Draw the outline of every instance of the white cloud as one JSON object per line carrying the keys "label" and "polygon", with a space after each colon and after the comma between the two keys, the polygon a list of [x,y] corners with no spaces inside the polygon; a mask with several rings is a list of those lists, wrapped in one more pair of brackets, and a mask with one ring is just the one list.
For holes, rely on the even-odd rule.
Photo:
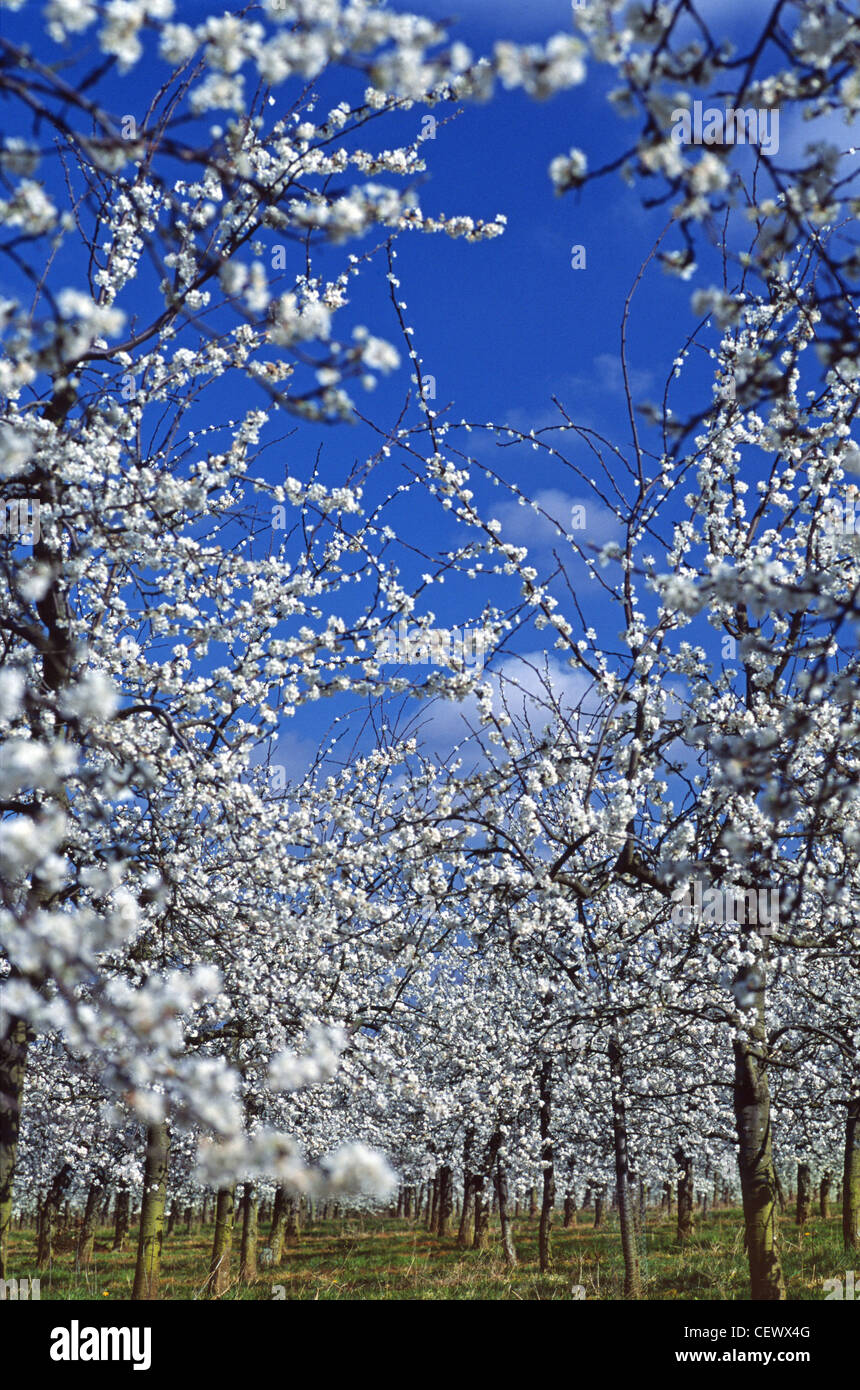
{"label": "white cloud", "polygon": [[521,505],[516,501],[505,502],[495,509],[502,524],[502,540],[526,546],[532,555],[564,544],[564,533],[568,533],[576,543],[586,549],[620,538],[622,529],[614,515],[584,490],[581,494],[573,495],[559,489],[542,489],[534,493],[533,500],[537,509],[529,504]]}
{"label": "white cloud", "polygon": [[[493,709],[498,715],[506,708],[518,726],[527,720],[536,736],[554,719],[553,710],[558,706],[568,718],[576,718],[576,710],[585,721],[597,714],[600,697],[594,692],[591,677],[580,668],[569,668],[566,658],[537,651],[502,657],[485,675],[493,690]],[[483,761],[472,733],[481,727],[476,698],[470,697],[462,701],[436,700],[413,710],[414,729],[426,751],[446,757],[455,745],[465,741],[465,763],[469,762],[468,749],[474,752],[476,762]]]}

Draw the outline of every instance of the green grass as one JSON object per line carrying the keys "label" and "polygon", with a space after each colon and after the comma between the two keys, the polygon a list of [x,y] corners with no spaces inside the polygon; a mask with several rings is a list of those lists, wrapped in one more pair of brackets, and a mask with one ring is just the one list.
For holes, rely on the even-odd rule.
{"label": "green grass", "polygon": [[[491,1225],[491,1248],[486,1251],[459,1250],[454,1238],[441,1240],[413,1222],[366,1214],[316,1223],[286,1250],[280,1266],[261,1271],[254,1285],[237,1284],[238,1232],[233,1251],[234,1280],[224,1299],[269,1300],[275,1285],[283,1285],[286,1299],[333,1300],[378,1299],[421,1300],[571,1299],[573,1285],[583,1286],[587,1299],[617,1299],[623,1296],[623,1268],[617,1218],[595,1233],[585,1212],[576,1226],[564,1231],[558,1214],[553,1233],[553,1269],[542,1276],[538,1268],[537,1220],[521,1216],[513,1224],[520,1265],[512,1271],[504,1267],[495,1227]],[[643,1245],[644,1297],[653,1300],[744,1300],[750,1296],[740,1210],[727,1208],[698,1221],[694,1238],[683,1248],[676,1242],[674,1223],[649,1213]],[[99,1230],[91,1269],[76,1271],[72,1238],[60,1239],[51,1267],[41,1272],[41,1300],[130,1299],[134,1266],[134,1233],[127,1252],[111,1251],[112,1230]],[[841,1223],[838,1213],[827,1221],[814,1217],[800,1230],[787,1218],[780,1226],[780,1250],[790,1299],[823,1300],[825,1279],[843,1276],[853,1261],[842,1250]],[[202,1296],[212,1232],[211,1226],[188,1235],[178,1228],[165,1242],[161,1296],[165,1299],[192,1299]],[[11,1273],[22,1276],[35,1274],[35,1234],[29,1230],[11,1234]]]}

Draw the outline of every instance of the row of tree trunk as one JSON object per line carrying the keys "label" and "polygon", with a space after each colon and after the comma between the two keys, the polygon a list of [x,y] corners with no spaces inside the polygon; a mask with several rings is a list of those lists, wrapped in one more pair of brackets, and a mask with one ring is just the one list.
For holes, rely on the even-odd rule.
{"label": "row of tree trunk", "polygon": [[[760,999],[756,1023],[748,1040],[735,1042],[734,1108],[739,1144],[739,1165],[752,1300],[784,1300],[785,1286],[777,1250],[777,1208],[784,1212],[788,1204],[773,1163],[769,1088],[764,1040],[764,999]],[[640,1242],[645,1202],[644,1184],[636,1176],[630,1154],[624,1084],[623,1054],[619,1037],[611,1037],[608,1050],[617,1204],[625,1269],[625,1297],[635,1299],[641,1295]],[[510,1266],[517,1262],[511,1230],[507,1174],[502,1160],[503,1138],[501,1127],[492,1134],[481,1162],[475,1163],[475,1131],[466,1131],[463,1154],[464,1192],[457,1241],[461,1247],[485,1248],[488,1242],[487,1182],[494,1181],[504,1257]],[[555,1174],[552,1135],[552,1061],[548,1055],[539,1075],[541,1155],[543,1182],[539,1232],[540,1269],[544,1272],[551,1262],[551,1231],[555,1198]],[[860,1098],[854,1098],[847,1107],[843,1179],[836,1192],[842,1208],[843,1241],[847,1252],[860,1249]],[[673,1155],[680,1171],[677,1187],[677,1229],[679,1242],[687,1242],[693,1234],[696,1197],[693,1158],[682,1146]],[[440,1168],[428,1194],[427,1225],[439,1234],[447,1234],[451,1205],[451,1167]],[[798,1168],[796,1222],[800,1226],[808,1219],[812,1204],[812,1179],[808,1164]],[[829,1217],[833,1172],[826,1171],[819,1182],[818,1204],[821,1217]],[[594,1227],[602,1227],[605,1210],[605,1187],[594,1191]],[[569,1226],[575,1218],[575,1201],[568,1191],[564,1206],[564,1225]],[[716,1176],[713,1193],[714,1206],[729,1195]],[[664,1208],[671,1215],[673,1196],[672,1183],[665,1183]],[[531,1189],[530,1214],[536,1214],[535,1189]],[[701,1193],[700,1203],[706,1215],[709,1194]]]}
{"label": "row of tree trunk", "polygon": [[[266,1265],[276,1266],[282,1259],[284,1247],[299,1240],[299,1202],[282,1187],[278,1187],[271,1209],[261,1206],[253,1183],[245,1183],[236,1211],[236,1187],[223,1187],[214,1196],[214,1232],[208,1273],[203,1292],[210,1297],[219,1297],[231,1285],[234,1226],[237,1216],[241,1226],[238,1275],[239,1282],[251,1282],[257,1277],[259,1221],[270,1221]],[[166,1125],[158,1124],[147,1129],[142,1203],[139,1218],[137,1254],[132,1295],[133,1300],[153,1300],[159,1296],[164,1237],[172,1233],[181,1213],[176,1201],[166,1215],[169,1132]],[[37,1269],[49,1267],[65,1198],[72,1176],[72,1167],[65,1163],[55,1176],[37,1211]],[[77,1267],[92,1263],[96,1226],[108,1220],[111,1195],[102,1178],[90,1185],[75,1241]],[[115,1194],[113,1250],[126,1249],[131,1225],[131,1203],[128,1185],[120,1182]],[[181,1215],[186,1234],[208,1223],[210,1215],[210,1196],[205,1196],[200,1210],[187,1203]],[[320,1212],[324,1220],[330,1214],[327,1203]],[[70,1218],[67,1203],[64,1218]]]}
{"label": "row of tree trunk", "polygon": [[[776,1240],[777,1210],[786,1211],[787,1201],[773,1164],[767,1072],[755,1032],[749,1042],[735,1042],[735,1110],[739,1141],[739,1164],[753,1299],[780,1299],[786,1297]],[[463,1151],[464,1189],[456,1243],[462,1247],[487,1248],[491,1205],[498,1209],[504,1257],[511,1267],[516,1263],[501,1122],[479,1157],[473,1127],[466,1131]],[[610,1040],[609,1062],[617,1203],[625,1268],[625,1297],[638,1298],[641,1292],[639,1245],[644,1205],[644,1186],[636,1176],[630,1156],[620,1041]],[[133,1299],[157,1298],[165,1227],[169,1138],[166,1124],[148,1127]],[[547,1056],[540,1073],[542,1186],[539,1233],[540,1269],[545,1272],[551,1261],[551,1233],[556,1192],[552,1123],[552,1060]],[[836,1195],[842,1206],[845,1250],[860,1250],[860,1099],[854,1098],[847,1111],[843,1178]],[[217,1297],[229,1286],[236,1197],[234,1186],[217,1192],[213,1245],[205,1292]],[[37,1264],[40,1269],[50,1264],[53,1236],[73,1170],[66,1163],[55,1176],[38,1212]],[[427,1189],[425,1219],[429,1228],[444,1238],[450,1233],[455,1204],[452,1166],[443,1164]],[[240,1280],[256,1278],[259,1204],[252,1184],[244,1184],[241,1202]],[[298,1238],[298,1203],[279,1187],[273,1206],[267,1260],[277,1266],[285,1244]],[[692,1156],[680,1147],[674,1156],[681,1173],[677,1188],[678,1239],[689,1240],[693,1230],[695,1194]],[[95,1228],[105,1196],[102,1181],[93,1181],[88,1192],[77,1246],[79,1264],[91,1262]],[[0,1277],[5,1277],[5,1244],[11,1225],[11,1164],[0,1165],[2,1255]],[[121,1185],[116,1200],[114,1249],[123,1249],[130,1230],[129,1190]],[[803,1226],[812,1210],[812,1180],[808,1164],[798,1168],[796,1222]],[[396,1208],[401,1215],[419,1216],[421,1194],[413,1188],[404,1188]],[[819,1214],[827,1217],[834,1174],[826,1172],[818,1185]],[[605,1187],[594,1190],[594,1226],[600,1228],[605,1218]],[[7,1110],[0,1109],[6,1153],[18,1138]],[[7,1045],[0,1085],[10,1083],[16,1063]],[[575,1202],[569,1191],[564,1202],[564,1225],[575,1220]],[[665,1184],[664,1205],[671,1216],[672,1184]],[[175,1203],[167,1220],[169,1234],[178,1216]],[[529,1210],[537,1215],[535,1189],[531,1189]],[[185,1207],[186,1227],[191,1230],[192,1210]],[[719,1180],[715,1180],[713,1201],[717,1205]]]}

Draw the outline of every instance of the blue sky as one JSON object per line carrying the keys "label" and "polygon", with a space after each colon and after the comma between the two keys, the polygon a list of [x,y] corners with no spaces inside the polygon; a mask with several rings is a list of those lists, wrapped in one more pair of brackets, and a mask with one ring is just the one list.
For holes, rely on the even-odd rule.
{"label": "blue sky", "polygon": [[[620,122],[604,99],[615,75],[591,66],[585,84],[542,104],[503,89],[489,105],[470,105],[422,145],[428,168],[418,193],[425,212],[509,218],[505,236],[473,246],[444,236],[404,235],[398,242],[397,272],[424,370],[437,379],[436,407],[452,402],[451,417],[540,429],[557,419],[551,397],[556,395],[576,421],[626,448],[630,436],[620,372],[620,324],[624,301],[644,258],[668,220],[668,208],[643,209],[642,187],[628,188],[616,173],[561,198],[555,195],[547,170],[552,158],[576,145],[585,150],[590,168],[599,167],[635,139],[636,124]],[[709,283],[707,255],[694,282],[683,282],[652,265],[637,293],[628,334],[631,377],[636,399],[658,400],[677,351],[695,324],[689,301],[694,284]],[[573,28],[568,0],[526,0],[521,4],[426,0],[415,8],[436,17],[461,16],[451,33],[482,53],[499,37],[531,42]],[[558,462],[524,444],[501,450],[477,430],[467,437],[476,456],[545,504],[563,523],[585,490]],[[302,426],[290,444],[273,449],[266,465],[273,477],[309,472],[321,439],[323,476],[334,480],[377,443],[361,426],[322,430]],[[352,303],[336,320],[341,341],[357,321],[401,347],[388,297],[383,257],[356,285]],[[481,482],[475,491],[486,499],[485,514],[498,516],[509,539],[532,547],[539,569],[551,561],[550,529]],[[432,602],[440,626],[467,625],[485,601],[479,580],[432,591]],[[441,549],[451,529],[437,507],[413,497],[400,509],[402,535]],[[164,77],[164,65],[150,54],[129,79],[110,77],[102,88],[119,114]],[[597,628],[607,625],[607,644],[615,647],[620,618],[577,562],[573,564],[577,593]],[[359,402],[377,421],[393,420],[409,379],[406,364],[369,397],[356,388]],[[334,708],[310,711],[288,732],[296,770]],[[418,106],[379,127],[372,137],[388,147],[414,139],[425,111]],[[226,384],[218,399],[234,413],[265,402],[238,376]],[[320,112],[344,96],[356,97],[364,86],[325,76],[320,83]],[[704,6],[725,16],[726,32],[747,26],[751,7],[726,0]],[[587,539],[599,545],[612,534],[611,523],[590,500]],[[369,493],[385,493],[400,476],[394,460],[369,483]],[[191,22],[220,7],[184,0],[178,17]],[[593,470],[584,446],[568,437],[565,452],[589,473]],[[32,17],[5,17],[10,37],[26,31],[36,40]],[[355,245],[328,250],[320,263],[336,270]],[[537,651],[539,636],[523,632],[515,643],[523,651]],[[571,269],[571,246],[585,247],[586,269]],[[449,737],[453,710],[438,719],[434,737]],[[289,83],[277,91],[278,108],[296,94]],[[13,291],[5,265],[0,272],[0,293]],[[665,247],[682,245],[674,228]],[[67,283],[75,284],[76,267],[69,261]],[[271,435],[283,431],[285,421],[277,419]]]}

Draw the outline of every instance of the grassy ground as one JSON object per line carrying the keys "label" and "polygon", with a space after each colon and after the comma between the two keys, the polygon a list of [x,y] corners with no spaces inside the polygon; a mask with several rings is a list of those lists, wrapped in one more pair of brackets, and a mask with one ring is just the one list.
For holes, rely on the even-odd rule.
{"label": "grassy ground", "polygon": [[[584,1287],[586,1299],[616,1299],[622,1297],[623,1267],[616,1219],[603,1231],[593,1232],[587,1212],[576,1227],[564,1231],[558,1217],[553,1234],[553,1269],[542,1276],[538,1268],[537,1221],[524,1216],[513,1223],[520,1265],[511,1272],[502,1261],[496,1231],[491,1228],[492,1247],[485,1252],[457,1250],[454,1238],[440,1240],[415,1223],[368,1215],[317,1223],[286,1251],[280,1266],[262,1270],[254,1286],[231,1285],[225,1299],[267,1300],[276,1297],[316,1300],[394,1299],[493,1300],[571,1299],[574,1285]],[[693,1238],[684,1249],[676,1244],[674,1224],[649,1214],[643,1246],[645,1297],[652,1300],[748,1299],[748,1275],[739,1210],[720,1210],[699,1223]],[[814,1217],[801,1230],[786,1219],[780,1228],[780,1248],[790,1299],[823,1300],[825,1279],[843,1277],[848,1261],[843,1250],[839,1215],[825,1221]],[[99,1230],[91,1269],[76,1271],[74,1251],[56,1251],[51,1268],[41,1271],[41,1299],[129,1299],[134,1267],[134,1238],[127,1253],[111,1252],[112,1231]],[[199,1298],[206,1274],[212,1226],[186,1236],[179,1228],[164,1243],[162,1297],[167,1299]],[[11,1272],[20,1276],[35,1273],[35,1235],[25,1230],[11,1235]],[[238,1239],[234,1245],[233,1265],[236,1270]]]}

